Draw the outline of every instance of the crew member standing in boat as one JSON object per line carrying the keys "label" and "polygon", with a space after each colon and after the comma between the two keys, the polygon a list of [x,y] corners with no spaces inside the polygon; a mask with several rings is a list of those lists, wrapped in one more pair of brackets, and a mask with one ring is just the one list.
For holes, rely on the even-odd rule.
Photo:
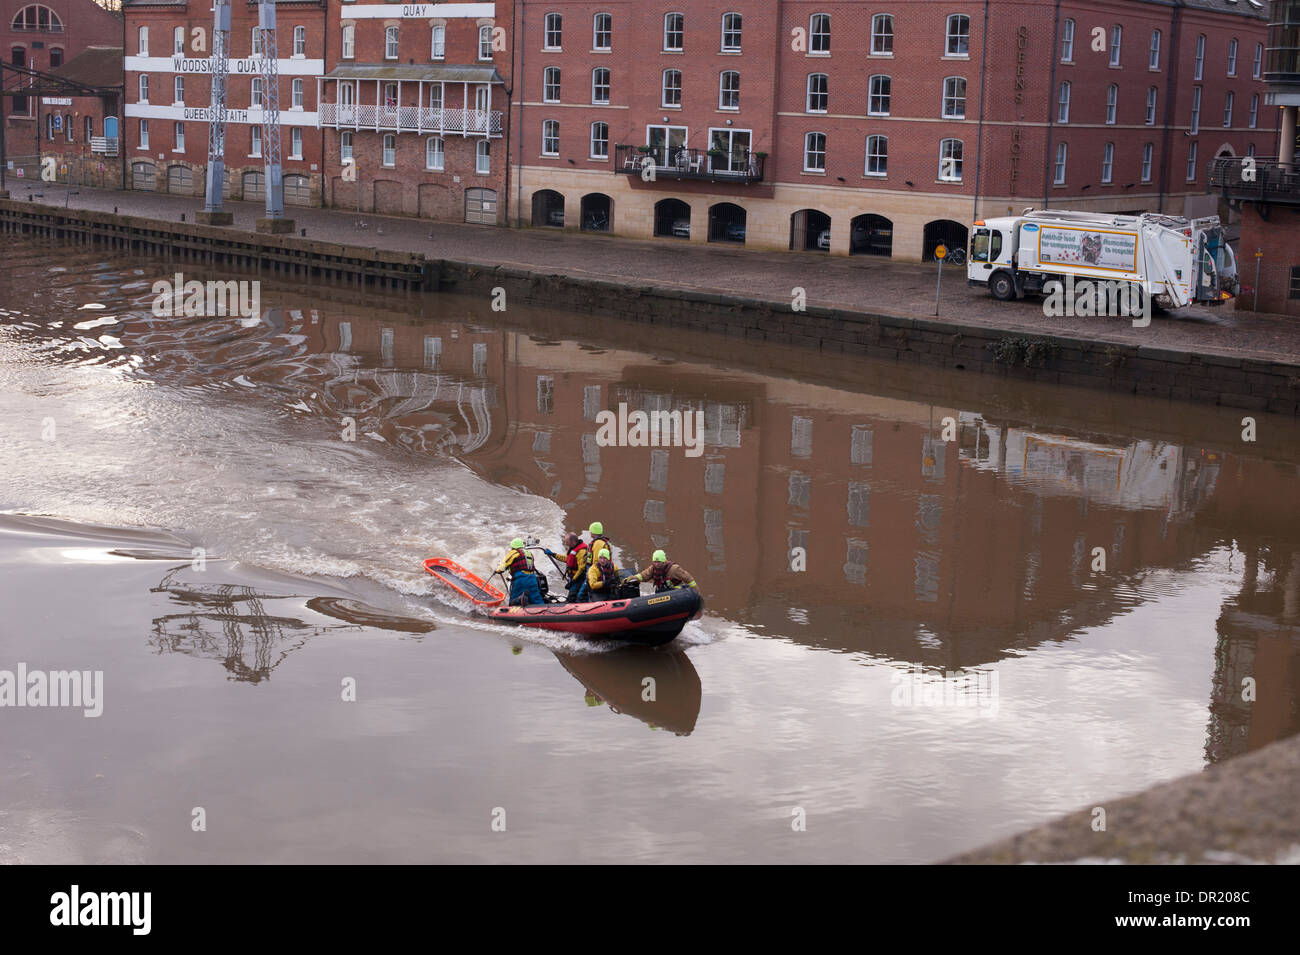
{"label": "crew member standing in boat", "polygon": [[652,581],[656,593],[685,588],[698,589],[694,578],[680,565],[668,560],[664,551],[660,549],[653,553],[651,566],[628,578],[628,582]]}
{"label": "crew member standing in boat", "polygon": [[617,597],[620,579],[618,569],[613,565],[612,548],[600,522],[593,522],[589,528],[591,540],[588,546],[589,565],[586,577],[587,585],[583,593],[579,595],[579,599],[603,600]]}
{"label": "crew member standing in boat", "polygon": [[563,542],[566,549],[566,580],[567,602],[572,603],[578,600],[586,583],[590,552],[588,546],[578,534],[570,532],[565,537]]}
{"label": "crew member standing in boat", "polygon": [[544,604],[545,600],[538,585],[536,571],[531,553],[526,548],[525,540],[516,538],[511,541],[510,549],[497,568],[497,573],[509,573],[509,606],[528,606],[532,604]]}

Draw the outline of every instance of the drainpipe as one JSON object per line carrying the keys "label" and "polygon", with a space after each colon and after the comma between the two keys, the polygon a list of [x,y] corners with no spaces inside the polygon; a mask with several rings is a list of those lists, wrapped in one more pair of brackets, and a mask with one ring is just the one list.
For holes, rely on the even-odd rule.
{"label": "drainpipe", "polygon": [[980,198],[982,165],[982,143],[985,114],[986,67],[987,59],[989,15],[990,0],[985,0],[982,45],[980,84],[980,102],[977,129],[976,171],[972,218],[972,222],[980,218],[978,210]]}
{"label": "drainpipe", "polygon": [[[323,82],[318,81],[316,88],[316,108],[318,119],[318,130],[320,139],[319,152],[319,165],[321,184],[321,207],[326,207],[326,186],[330,179],[327,172],[325,141],[326,137],[326,128],[320,124],[319,113],[321,102],[321,98],[324,88]],[[323,28],[322,33],[322,76],[328,61],[328,37],[330,33],[327,0],[321,0]]]}
{"label": "drainpipe", "polygon": [[1048,126],[1045,158],[1043,209],[1050,208],[1050,192],[1054,177],[1054,166],[1053,145],[1056,108],[1057,84],[1056,80],[1059,61],[1060,27],[1060,16],[1061,0],[1056,0],[1055,7],[1052,52],[1052,63],[1049,83]]}
{"label": "drainpipe", "polygon": [[1172,134],[1171,119],[1178,62],[1180,39],[1178,28],[1181,10],[1185,0],[1174,0],[1170,24],[1171,38],[1169,64],[1169,73],[1166,86],[1162,138],[1162,151],[1157,212],[1164,212],[1165,201],[1169,183],[1170,152],[1171,148],[1170,141]]}
{"label": "drainpipe", "polygon": [[[504,152],[505,178],[503,192],[504,207],[503,211],[502,222],[505,227],[509,228],[509,196],[512,174],[510,165],[512,153],[511,149],[513,120],[513,88],[515,77],[511,68],[509,80],[510,85],[504,89],[507,98],[504,128]],[[517,32],[517,4],[511,3],[511,42],[518,47],[519,39]],[[511,59],[513,62],[513,49],[511,49]]]}
{"label": "drainpipe", "polygon": [[124,192],[128,187],[128,178],[127,173],[129,162],[126,148],[127,124],[125,112],[126,98],[126,83],[125,79],[127,27],[127,8],[125,4],[119,7],[122,17],[122,43],[123,65],[121,95],[118,105],[119,121],[118,137],[119,161],[121,177],[121,188]]}
{"label": "drainpipe", "polygon": [[[519,70],[512,79],[512,90],[516,78],[520,86],[520,111],[519,120],[520,138],[518,146],[519,164],[516,181],[517,196],[516,203],[516,228],[521,227],[523,164],[524,134],[524,119],[523,112],[526,101],[525,57],[526,51],[515,32],[513,40],[519,53]],[[526,0],[519,0],[517,8],[519,19],[526,23]],[[514,14],[512,10],[512,34],[515,30]],[[507,157],[507,167],[509,162]]]}

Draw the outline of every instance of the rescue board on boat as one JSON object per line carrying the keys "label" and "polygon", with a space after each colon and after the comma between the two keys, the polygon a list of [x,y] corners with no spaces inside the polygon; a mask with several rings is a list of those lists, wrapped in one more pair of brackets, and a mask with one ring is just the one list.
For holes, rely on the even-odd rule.
{"label": "rescue board on boat", "polygon": [[493,606],[505,599],[505,594],[449,558],[427,558],[423,563],[425,570],[436,579],[451,587],[477,605],[484,606]]}

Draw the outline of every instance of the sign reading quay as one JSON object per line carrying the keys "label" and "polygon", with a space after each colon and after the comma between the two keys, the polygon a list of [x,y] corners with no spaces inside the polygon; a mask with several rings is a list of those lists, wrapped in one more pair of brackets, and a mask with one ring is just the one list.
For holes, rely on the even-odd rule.
{"label": "sign reading quay", "polygon": [[495,19],[495,2],[479,3],[414,3],[398,5],[389,3],[360,5],[345,3],[340,5],[340,20],[375,19],[389,19],[398,17],[405,19]]}
{"label": "sign reading quay", "polygon": [[[187,58],[178,56],[172,58],[172,72],[179,73],[212,73],[212,61],[208,58]],[[257,75],[261,73],[263,57],[251,58],[229,59],[229,70],[231,74]]]}

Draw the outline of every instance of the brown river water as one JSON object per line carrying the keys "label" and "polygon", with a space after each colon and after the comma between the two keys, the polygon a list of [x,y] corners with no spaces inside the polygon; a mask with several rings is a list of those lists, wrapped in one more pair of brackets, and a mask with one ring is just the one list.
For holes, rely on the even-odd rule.
{"label": "brown river water", "polygon": [[[1242,441],[1242,413],[772,347],[612,320],[518,307],[455,296],[381,295],[338,286],[262,283],[260,317],[157,317],[150,309],[156,279],[256,279],[7,236],[0,240],[0,669],[102,671],[101,716],[77,708],[0,706],[0,862],[843,861],[928,863],[1264,745],[1300,728],[1300,430],[1292,420],[1258,415],[1255,442]],[[623,565],[643,567],[660,546],[699,580],[707,611],[668,646],[650,651],[494,627],[421,571],[421,558],[442,554],[483,572],[515,535],[534,534],[556,549],[563,530],[602,520]],[[702,449],[609,446],[597,441],[597,416],[618,408],[703,412]],[[1245,678],[1256,680],[1256,701],[1241,700]]]}

